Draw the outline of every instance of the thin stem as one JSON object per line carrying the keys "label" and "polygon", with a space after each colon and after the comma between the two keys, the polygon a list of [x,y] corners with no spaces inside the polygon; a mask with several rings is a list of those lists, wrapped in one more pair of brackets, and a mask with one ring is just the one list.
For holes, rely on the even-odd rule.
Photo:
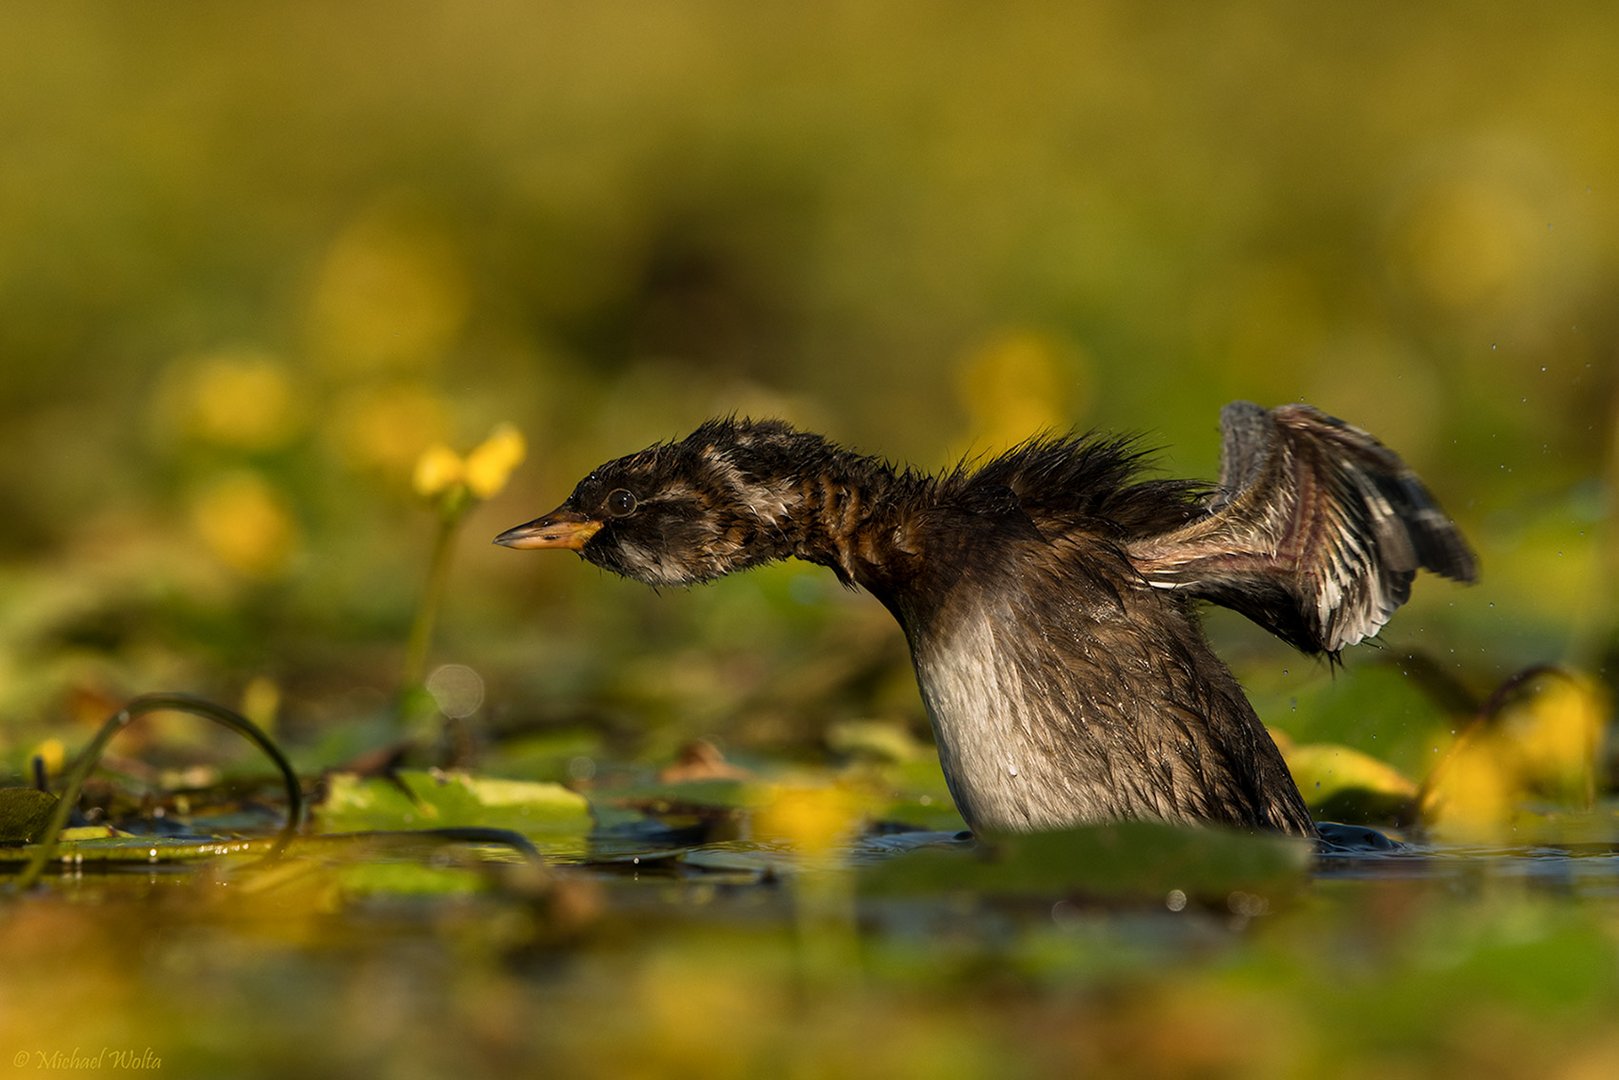
{"label": "thin stem", "polygon": [[447,586],[454,539],[462,517],[460,512],[446,512],[441,516],[434,543],[426,586],[409,635],[402,681],[402,693],[406,694],[422,684],[432,632]]}
{"label": "thin stem", "polygon": [[33,855],[14,883],[14,890],[20,892],[33,886],[56,851],[59,837],[82,791],[83,786],[111,739],[138,717],[152,712],[173,711],[188,713],[212,720],[248,739],[270,757],[282,775],[288,800],[287,818],[271,854],[279,853],[300,825],[303,814],[303,800],[300,782],[290,763],[269,736],[250,720],[230,709],[190,695],[161,693],[138,696],[106,720],[96,735],[76,759],[66,774],[66,785]]}

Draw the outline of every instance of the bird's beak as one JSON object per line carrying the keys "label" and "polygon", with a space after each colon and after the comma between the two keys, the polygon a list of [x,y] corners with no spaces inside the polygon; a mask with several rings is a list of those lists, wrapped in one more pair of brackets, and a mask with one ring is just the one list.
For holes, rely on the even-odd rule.
{"label": "bird's beak", "polygon": [[577,512],[563,507],[541,517],[503,532],[494,539],[494,543],[516,549],[535,549],[558,548],[578,551],[602,527],[602,523]]}

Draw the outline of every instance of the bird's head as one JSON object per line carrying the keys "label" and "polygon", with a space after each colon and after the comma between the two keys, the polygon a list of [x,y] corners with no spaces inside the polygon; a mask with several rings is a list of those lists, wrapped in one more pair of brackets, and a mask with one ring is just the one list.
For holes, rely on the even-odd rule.
{"label": "bird's head", "polygon": [[653,586],[694,584],[786,556],[791,550],[791,512],[798,499],[795,479],[804,454],[822,441],[776,421],[712,420],[679,442],[659,444],[601,465],[579,482],[567,500],[550,513],[498,535],[494,542],[517,549],[556,548],[574,550],[592,564]]}

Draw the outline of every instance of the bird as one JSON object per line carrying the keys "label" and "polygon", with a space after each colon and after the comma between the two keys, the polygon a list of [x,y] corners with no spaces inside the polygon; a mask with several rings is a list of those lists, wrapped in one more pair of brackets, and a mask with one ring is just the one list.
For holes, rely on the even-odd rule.
{"label": "bird", "polygon": [[1076,431],[1036,435],[1006,451],[931,473],[855,451],[779,420],[725,417],[591,470],[557,509],[499,534],[494,542],[513,549],[569,549],[597,567],[654,587],[692,585],[790,557],[821,565],[886,606],[904,632],[949,791],[974,834],[1019,833],[1142,819],[1316,837],[1316,826],[1276,744],[1201,627],[1200,602],[1232,608],[1296,648],[1336,663],[1341,650],[1377,633],[1407,598],[1419,569],[1465,583],[1477,580],[1477,557],[1417,474],[1372,435],[1304,403],[1268,408],[1239,400],[1221,411],[1222,453],[1218,482],[1156,478],[1140,437]]}

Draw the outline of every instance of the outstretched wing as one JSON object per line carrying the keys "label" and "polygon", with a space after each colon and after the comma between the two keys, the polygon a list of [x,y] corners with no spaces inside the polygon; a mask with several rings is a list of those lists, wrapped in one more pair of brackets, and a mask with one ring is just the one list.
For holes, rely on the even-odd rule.
{"label": "outstretched wing", "polygon": [[1466,583],[1476,579],[1476,560],[1461,534],[1417,476],[1395,454],[1367,433],[1301,403],[1267,410],[1248,402],[1235,402],[1222,411],[1223,442],[1220,487],[1210,499],[1206,514],[1182,527],[1131,543],[1127,549],[1138,570],[1152,586],[1182,591],[1238,611],[1304,651],[1333,653],[1377,632],[1409,597],[1411,583],[1420,568]]}

